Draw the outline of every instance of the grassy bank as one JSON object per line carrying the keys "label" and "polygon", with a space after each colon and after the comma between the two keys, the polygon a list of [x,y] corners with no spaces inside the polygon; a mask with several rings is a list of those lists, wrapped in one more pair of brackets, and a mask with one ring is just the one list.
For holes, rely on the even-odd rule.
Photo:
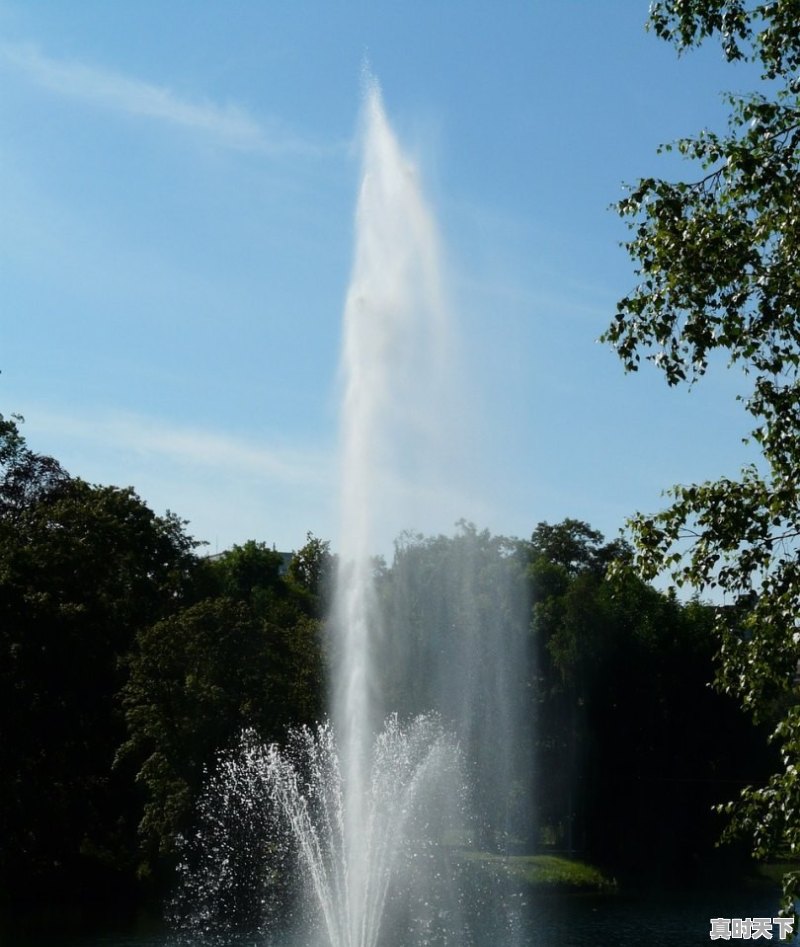
{"label": "grassy bank", "polygon": [[464,858],[474,867],[494,874],[503,873],[509,880],[529,887],[547,891],[584,892],[610,891],[616,888],[616,880],[605,875],[596,867],[572,858],[547,854],[505,856],[482,852],[464,852]]}

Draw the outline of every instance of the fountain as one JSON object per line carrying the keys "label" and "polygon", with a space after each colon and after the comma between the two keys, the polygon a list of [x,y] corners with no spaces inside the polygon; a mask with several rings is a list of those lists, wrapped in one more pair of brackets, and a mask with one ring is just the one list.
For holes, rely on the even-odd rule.
{"label": "fountain", "polygon": [[[374,579],[374,551],[384,539],[440,503],[453,470],[436,469],[443,442],[457,426],[449,411],[448,360],[452,347],[436,227],[422,195],[416,171],[401,150],[386,118],[377,82],[369,78],[365,96],[362,179],[357,209],[355,259],[344,313],[340,564],[332,623],[334,639],[331,723],[293,733],[285,749],[262,745],[253,733],[242,734],[241,745],[223,756],[204,797],[199,835],[202,853],[186,888],[194,902],[192,943],[202,934],[229,944],[231,917],[259,930],[261,941],[349,947],[476,942],[462,891],[468,873],[455,854],[483,824],[468,812],[480,796],[494,808],[491,836],[495,850],[513,769],[506,747],[517,721],[510,673],[524,666],[519,650],[524,634],[511,635],[500,648],[488,629],[505,624],[497,602],[508,602],[513,570],[486,571],[485,536],[466,524],[458,541],[446,544],[449,560],[445,582],[425,600],[417,587],[415,622],[442,624],[414,645],[405,643],[409,614],[405,605],[388,618]],[[420,576],[413,562],[425,545],[407,535],[396,546],[396,603]],[[416,681],[417,700],[406,700],[402,719],[384,700],[390,680]],[[501,910],[504,944],[512,941],[513,916]],[[502,897],[491,894],[495,915]]]}
{"label": "fountain", "polygon": [[[342,823],[344,858],[347,864],[347,935],[341,947],[371,947],[377,940],[386,885],[399,866],[377,864],[372,834],[381,820],[372,818],[384,806],[388,813],[402,801],[375,797],[376,783],[383,783],[380,767],[383,741],[397,749],[404,743],[418,744],[416,765],[404,764],[394,778],[389,770],[383,789],[392,790],[392,778],[399,779],[399,795],[416,795],[422,783],[440,774],[433,762],[448,754],[446,737],[421,718],[405,735],[394,718],[380,736],[375,736],[388,709],[382,706],[376,688],[382,626],[372,578],[372,558],[384,526],[385,510],[402,508],[407,497],[397,493],[397,470],[420,465],[437,452],[429,434],[440,435],[441,426],[429,423],[436,414],[436,388],[444,372],[447,313],[440,285],[436,228],[421,195],[415,172],[403,155],[385,117],[378,85],[369,79],[366,98],[363,171],[357,211],[355,258],[344,314],[342,444],[342,525],[340,541],[341,563],[334,620],[340,643],[334,676],[333,718],[338,740],[344,787]],[[402,478],[403,487],[419,481],[415,478]],[[364,813],[370,812],[370,826],[365,830]],[[387,825],[379,831],[394,834]]]}

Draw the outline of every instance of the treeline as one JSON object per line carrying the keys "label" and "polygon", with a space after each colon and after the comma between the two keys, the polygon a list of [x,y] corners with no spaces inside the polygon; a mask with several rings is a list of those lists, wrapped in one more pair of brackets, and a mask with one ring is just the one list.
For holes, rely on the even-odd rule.
{"label": "treeline", "polygon": [[745,785],[764,785],[775,762],[764,728],[755,728],[734,699],[712,688],[718,643],[713,631],[716,608],[698,601],[684,602],[641,581],[630,568],[631,551],[623,541],[606,542],[602,534],[580,521],[569,519],[555,525],[540,522],[528,540],[497,537],[463,523],[454,537],[401,536],[391,568],[379,570],[376,579],[386,617],[384,653],[390,655],[382,682],[390,705],[410,714],[433,708],[460,727],[484,819],[476,827],[475,843],[486,849],[579,853],[628,885],[719,883],[748,866],[746,849],[716,846],[726,822],[713,808],[737,796]]}
{"label": "treeline", "polygon": [[[754,727],[733,698],[712,689],[717,643],[712,633],[715,609],[695,601],[684,603],[643,583],[626,567],[629,551],[623,543],[604,544],[602,536],[582,523],[568,521],[557,526],[540,525],[533,534],[531,572],[537,681],[534,691],[540,720],[537,791],[539,825],[561,845],[584,853],[630,883],[722,883],[729,872],[742,870],[747,849],[716,848],[725,820],[711,809],[738,795],[745,784],[764,784],[775,761],[764,732]],[[614,562],[616,575],[610,582],[607,571]]]}
{"label": "treeline", "polygon": [[[205,556],[175,515],[156,516],[133,490],[91,485],[69,475],[55,460],[30,451],[14,419],[0,418],[0,896],[5,914],[41,900],[118,899],[162,891],[170,876],[178,836],[191,830],[194,805],[215,755],[251,726],[267,741],[283,741],[287,727],[318,721],[325,712],[327,666],[337,661],[325,625],[334,560],[325,542],[312,537],[289,561],[263,543],[251,542],[216,557]],[[693,880],[711,865],[720,826],[710,808],[770,771],[764,741],[732,703],[707,686],[713,675],[712,608],[656,592],[624,568],[628,551],[578,521],[538,525],[528,541],[495,537],[464,523],[454,537],[401,536],[391,565],[376,560],[376,585],[386,618],[378,681],[387,709],[406,715],[432,709],[459,723],[468,755],[474,756],[476,794],[502,803],[479,829],[475,845],[577,851],[621,876]],[[618,563],[616,581],[606,579],[610,563]]]}
{"label": "treeline", "polygon": [[0,874],[0,898],[6,911],[47,902],[120,898],[160,887],[159,872],[171,863],[175,836],[190,829],[193,803],[216,751],[234,740],[243,727],[254,726],[267,741],[282,739],[287,725],[314,721],[322,712],[319,594],[328,557],[325,544],[312,538],[289,562],[263,544],[250,542],[219,557],[203,557],[176,515],[156,516],[133,490],[91,485],[68,474],[55,460],[31,452],[13,419],[0,418]]}

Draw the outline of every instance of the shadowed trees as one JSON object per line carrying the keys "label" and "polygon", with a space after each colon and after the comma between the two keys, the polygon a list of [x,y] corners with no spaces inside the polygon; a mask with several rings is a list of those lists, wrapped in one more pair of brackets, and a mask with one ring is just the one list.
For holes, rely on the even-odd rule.
{"label": "shadowed trees", "polygon": [[[132,489],[93,486],[68,475],[55,460],[30,452],[14,420],[0,419],[0,709],[7,724],[0,732],[0,876],[6,901],[19,904],[48,886],[51,901],[105,890],[172,865],[176,837],[192,828],[196,800],[215,757],[250,727],[265,741],[283,741],[287,727],[316,721],[324,712],[325,625],[334,561],[327,544],[313,537],[290,560],[261,543],[248,542],[216,557],[200,558],[178,517],[154,515]],[[620,874],[651,868],[665,880],[705,860],[718,830],[709,809],[746,780],[759,780],[770,763],[731,701],[707,688],[713,670],[712,608],[655,591],[628,569],[632,551],[577,520],[538,525],[529,541],[497,537],[463,522],[454,537],[402,536],[392,564],[376,567],[377,593],[385,609],[383,665],[377,670],[387,709],[405,716],[433,710],[456,729],[470,764],[475,801],[488,813],[473,837],[485,849],[547,846],[580,851]],[[745,629],[752,618],[744,602],[732,617]],[[614,582],[607,580],[611,563],[618,563]]]}
{"label": "shadowed trees", "polygon": [[381,653],[386,658],[380,673],[388,707],[407,716],[435,711],[460,740],[469,764],[475,808],[484,817],[475,827],[481,846],[505,848],[510,838],[528,834],[530,813],[518,804],[521,796],[527,797],[531,779],[532,719],[528,712],[529,672],[529,609],[525,543],[476,529],[472,524],[460,522],[456,535],[428,537],[406,533],[397,541],[392,566],[379,576],[378,591],[386,618]]}
{"label": "shadowed trees", "polygon": [[172,611],[187,593],[193,561],[193,542],[184,535],[182,522],[171,515],[156,517],[130,489],[93,486],[69,476],[53,459],[32,453],[26,446],[14,421],[3,420],[0,435],[0,695],[4,725],[0,733],[0,832],[3,838],[0,873],[8,897],[53,877],[77,880],[89,864],[121,867],[135,832],[129,782],[110,771],[114,754],[124,735],[124,724],[115,698],[125,676],[119,664],[138,630]]}
{"label": "shadowed trees", "polygon": [[729,850],[714,852],[723,825],[711,808],[749,780],[763,780],[773,760],[757,732],[732,700],[708,687],[714,673],[714,609],[695,601],[685,603],[644,583],[630,568],[632,551],[623,541],[608,542],[585,522],[569,519],[557,524],[539,523],[529,541],[497,537],[464,523],[455,537],[406,535],[398,542],[393,563],[379,574],[378,587],[387,617],[383,631],[387,660],[380,679],[389,704],[407,714],[436,709],[456,729],[472,767],[476,803],[490,816],[475,831],[480,847],[547,847],[582,853],[621,877],[639,882],[669,883],[713,880],[722,863],[741,869],[741,858]]}
{"label": "shadowed trees", "polygon": [[195,801],[217,753],[232,744],[244,729],[253,728],[264,741],[282,741],[289,726],[315,722],[322,712],[322,681],[320,623],[316,616],[320,591],[318,585],[325,568],[328,547],[311,538],[297,560],[302,564],[286,574],[282,555],[253,540],[202,564],[206,597],[140,631],[128,660],[129,677],[121,693],[129,735],[119,754],[119,761],[136,760],[138,780],[147,791],[141,830],[145,846],[144,870],[149,871],[161,855],[173,853],[175,836],[190,829]]}
{"label": "shadowed trees", "polygon": [[[683,604],[643,583],[627,567],[631,552],[622,542],[604,543],[602,535],[579,521],[567,520],[558,525],[539,524],[530,543],[534,641],[536,650],[537,774],[538,815],[544,840],[564,849],[583,852],[619,875],[638,881],[687,882],[712,877],[713,850],[722,826],[710,811],[735,787],[765,776],[771,761],[761,739],[731,699],[715,693],[707,686],[713,675],[713,609],[695,602]],[[613,583],[606,576],[612,563],[617,567]]]}
{"label": "shadowed trees", "polygon": [[183,522],[172,514],[157,517],[131,489],[95,486],[68,475],[54,459],[30,451],[14,418],[0,418],[0,713],[4,722],[0,734],[0,888],[5,902],[18,905],[48,888],[50,900],[96,894],[110,885],[130,886],[136,866],[152,867],[157,852],[169,850],[174,833],[186,828],[205,765],[246,725],[256,725],[267,739],[280,738],[286,725],[315,719],[321,708],[319,620],[328,555],[326,544],[312,538],[286,573],[284,558],[262,544],[247,543],[214,560],[199,559]]}
{"label": "shadowed trees", "polygon": [[[682,52],[705,42],[718,41],[727,61],[750,63],[753,92],[726,96],[729,123],[723,132],[705,130],[670,146],[691,163],[685,180],[641,179],[617,207],[632,232],[627,248],[636,268],[639,284],[617,304],[617,313],[606,334],[628,370],[635,370],[644,356],[655,364],[670,385],[696,382],[723,359],[739,371],[749,391],[741,400],[752,419],[751,441],[760,452],[759,462],[718,481],[673,487],[671,506],[656,515],[636,515],[631,524],[639,573],[649,580],[662,571],[672,572],[675,581],[700,589],[717,588],[732,607],[718,610],[716,630],[720,643],[719,688],[737,697],[756,719],[772,725],[772,740],[780,750],[780,762],[769,782],[743,789],[729,807],[732,829],[749,837],[758,858],[800,854],[800,821],[794,816],[800,806],[800,706],[798,686],[800,587],[800,321],[800,77],[800,13],[796,0],[744,3],[738,0],[661,0],[652,5],[649,21],[656,34]],[[791,911],[800,883],[800,871],[786,877],[784,909]]]}

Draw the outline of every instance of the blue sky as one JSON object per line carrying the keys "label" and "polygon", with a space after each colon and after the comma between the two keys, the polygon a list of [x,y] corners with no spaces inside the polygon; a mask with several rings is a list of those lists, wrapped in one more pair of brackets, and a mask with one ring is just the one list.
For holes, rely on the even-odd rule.
{"label": "blue sky", "polygon": [[[217,550],[252,537],[288,550],[301,546],[307,532],[336,541],[338,368],[341,314],[350,271],[359,165],[357,139],[365,57],[381,84],[389,120],[419,169],[445,245],[451,303],[459,324],[461,372],[469,382],[461,433],[473,446],[463,516],[495,532],[527,537],[537,522],[578,516],[613,537],[632,511],[658,509],[666,485],[735,473],[743,460],[746,419],[734,399],[737,382],[723,367],[690,393],[669,390],[653,370],[626,377],[611,350],[595,342],[635,278],[620,243],[626,230],[609,206],[638,175],[676,172],[675,158],[657,158],[656,145],[724,121],[721,91],[748,87],[745,73],[724,64],[715,47],[682,57],[644,30],[647,0],[500,2],[304,2],[140,0],[23,3],[0,0],[0,281],[0,413],[21,412],[29,444],[92,482],[132,485],[158,513],[170,509],[189,520],[188,532]],[[449,528],[449,523],[408,522],[423,532]]]}

